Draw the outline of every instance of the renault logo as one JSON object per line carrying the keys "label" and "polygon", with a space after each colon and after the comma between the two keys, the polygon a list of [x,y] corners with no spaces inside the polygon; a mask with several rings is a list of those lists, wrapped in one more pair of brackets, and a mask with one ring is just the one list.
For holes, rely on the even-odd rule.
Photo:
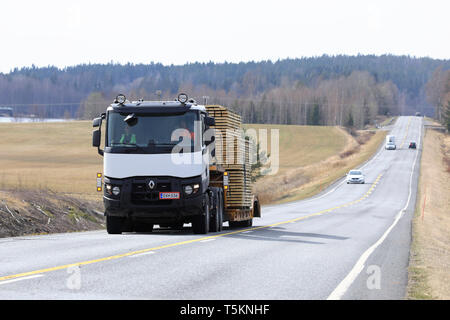
{"label": "renault logo", "polygon": [[150,189],[154,189],[155,185],[156,185],[154,181],[153,180],[149,180],[151,181],[148,183],[148,185]]}

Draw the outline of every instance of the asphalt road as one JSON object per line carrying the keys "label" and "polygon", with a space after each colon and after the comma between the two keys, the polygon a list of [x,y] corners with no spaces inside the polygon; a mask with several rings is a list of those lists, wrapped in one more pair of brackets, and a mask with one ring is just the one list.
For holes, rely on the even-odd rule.
{"label": "asphalt road", "polygon": [[[253,228],[230,229],[202,236],[193,234],[188,229],[180,231],[156,230],[152,233],[109,235],[104,231],[7,238],[0,239],[0,299],[249,299],[403,299],[405,295],[411,235],[411,219],[414,211],[421,149],[422,117],[400,117],[392,128],[391,134],[396,136],[398,149],[394,151],[380,150],[373,158],[362,166],[367,182],[363,185],[347,185],[342,179],[314,198],[281,205],[262,207],[262,219],[255,219]],[[409,141],[418,141],[418,150],[408,150]]]}

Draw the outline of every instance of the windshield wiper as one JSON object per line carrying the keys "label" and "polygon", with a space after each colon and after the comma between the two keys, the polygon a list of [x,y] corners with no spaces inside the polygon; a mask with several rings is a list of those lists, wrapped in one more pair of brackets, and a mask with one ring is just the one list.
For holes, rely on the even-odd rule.
{"label": "windshield wiper", "polygon": [[154,143],[156,144],[152,144],[152,146],[174,146],[178,144],[176,143]]}
{"label": "windshield wiper", "polygon": [[119,144],[115,144],[115,146],[120,147],[124,147],[124,152],[129,153],[135,151],[145,151],[145,148],[141,146],[135,145],[137,144],[127,143],[123,143]]}

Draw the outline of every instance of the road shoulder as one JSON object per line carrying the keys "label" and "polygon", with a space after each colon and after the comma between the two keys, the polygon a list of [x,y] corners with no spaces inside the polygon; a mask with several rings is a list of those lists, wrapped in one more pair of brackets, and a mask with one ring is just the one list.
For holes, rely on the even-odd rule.
{"label": "road shoulder", "polygon": [[433,130],[427,130],[424,137],[418,195],[412,229],[412,246],[411,246],[407,294],[406,299],[450,299],[450,257],[449,251],[450,235],[448,231],[450,226],[450,215],[448,211],[450,204],[450,136]]}

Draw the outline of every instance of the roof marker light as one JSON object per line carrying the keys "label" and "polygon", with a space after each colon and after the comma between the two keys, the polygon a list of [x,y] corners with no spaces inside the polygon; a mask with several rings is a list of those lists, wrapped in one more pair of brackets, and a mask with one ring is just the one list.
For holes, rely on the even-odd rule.
{"label": "roof marker light", "polygon": [[187,94],[183,93],[180,93],[178,96],[178,101],[182,103],[183,104],[184,104],[188,101],[188,97]]}
{"label": "roof marker light", "polygon": [[119,104],[121,104],[125,103],[126,99],[125,95],[123,94],[118,94],[116,97],[115,102]]}

